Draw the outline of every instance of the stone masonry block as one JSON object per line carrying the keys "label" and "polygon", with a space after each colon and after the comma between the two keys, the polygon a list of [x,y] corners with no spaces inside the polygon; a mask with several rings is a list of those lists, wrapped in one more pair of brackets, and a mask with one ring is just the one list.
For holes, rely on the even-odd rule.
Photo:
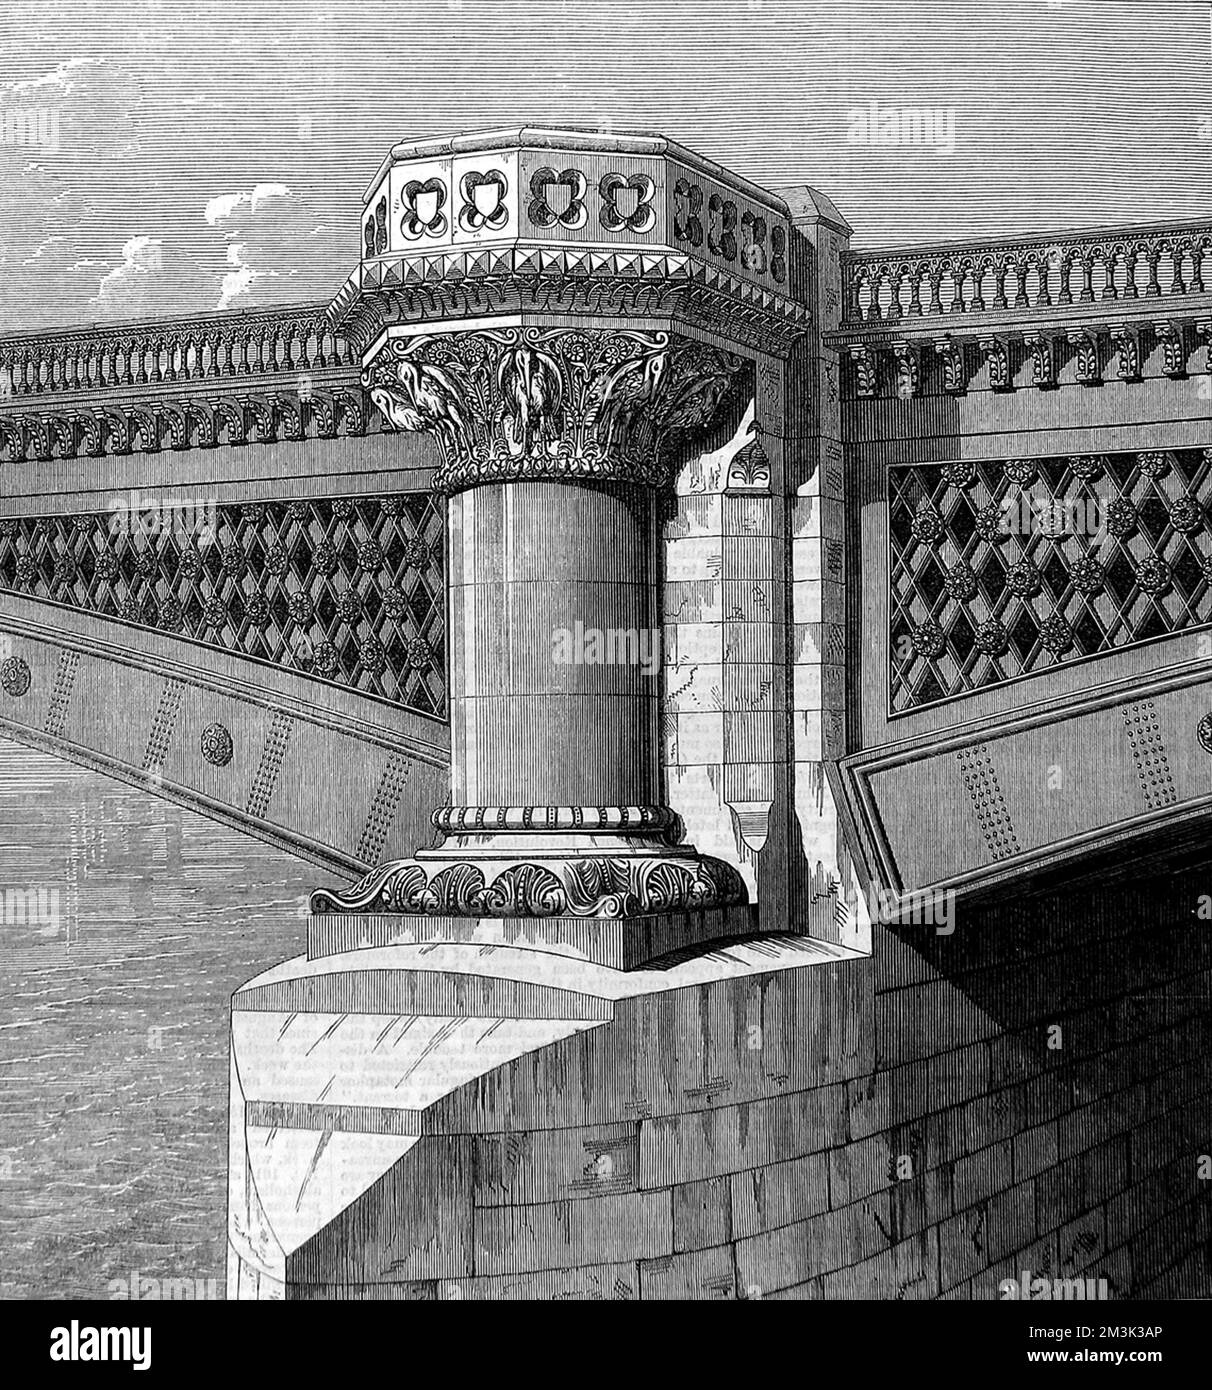
{"label": "stone masonry block", "polygon": [[748,1237],[804,1220],[827,1209],[829,1202],[829,1179],[826,1154],[814,1154],[732,1175],[730,1182],[733,1233],[736,1238]]}
{"label": "stone masonry block", "polygon": [[509,1274],[649,1258],[672,1253],[672,1217],[669,1191],[634,1193],[538,1205],[475,1209],[474,1224],[475,1271],[479,1274]]}
{"label": "stone masonry block", "polygon": [[481,1206],[544,1203],[570,1198],[593,1197],[637,1189],[638,1125],[626,1123],[582,1128],[513,1132],[478,1136],[475,1140],[475,1203]]}
{"label": "stone masonry block", "polygon": [[732,1245],[725,1245],[640,1261],[641,1294],[644,1299],[671,1300],[736,1299],[736,1277]]}

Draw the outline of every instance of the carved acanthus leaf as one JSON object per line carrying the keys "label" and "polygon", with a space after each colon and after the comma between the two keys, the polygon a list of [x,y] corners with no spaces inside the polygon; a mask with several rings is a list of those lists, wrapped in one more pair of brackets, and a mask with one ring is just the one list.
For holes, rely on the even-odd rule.
{"label": "carved acanthus leaf", "polygon": [[442,448],[443,462],[434,479],[435,487],[450,492],[492,480],[580,478],[661,485],[670,475],[676,443],[711,423],[744,359],[710,345],[660,332],[523,328],[510,327],[393,339],[362,374],[372,402],[394,429],[433,433]]}

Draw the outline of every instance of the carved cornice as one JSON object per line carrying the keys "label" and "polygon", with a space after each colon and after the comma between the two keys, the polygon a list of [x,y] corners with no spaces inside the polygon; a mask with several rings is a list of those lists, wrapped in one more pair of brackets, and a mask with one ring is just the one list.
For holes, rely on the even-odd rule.
{"label": "carved cornice", "polygon": [[810,312],[804,304],[689,256],[625,249],[606,251],[555,246],[450,252],[369,265],[362,271],[362,289],[345,288],[329,307],[330,322],[356,347],[364,348],[391,325],[438,323],[502,313],[572,314],[625,318],[667,318],[764,352],[785,355],[810,326]]}
{"label": "carved cornice", "polygon": [[355,378],[346,384],[305,391],[281,389],[262,392],[230,391],[221,395],[155,396],[75,403],[62,399],[41,401],[38,408],[0,410],[0,464],[196,449],[363,435],[370,427],[362,391]]}
{"label": "carved cornice", "polygon": [[391,338],[364,371],[363,382],[373,403],[394,429],[433,432],[443,449],[443,462],[432,479],[435,488],[449,493],[488,482],[538,479],[616,481],[661,486],[672,476],[678,443],[711,423],[745,359],[710,345],[663,332],[511,327]]}
{"label": "carved cornice", "polygon": [[345,336],[333,330],[322,306],[302,305],[279,309],[194,316],[171,320],[23,334],[0,338],[0,462],[40,461],[265,443],[365,434],[368,416],[356,370],[359,360]]}
{"label": "carved cornice", "polygon": [[[1036,328],[1027,323],[990,327],[934,323],[901,319],[894,330],[878,327],[829,334],[828,343],[841,352],[850,369],[844,376],[845,395],[851,399],[963,393],[977,384],[994,391],[1007,392],[1025,388],[1052,389],[1067,382],[1096,387],[1108,381],[1138,382],[1148,375],[1181,379],[1193,370],[1206,372],[1212,364],[1212,309],[1191,307],[1188,312],[1114,319],[1105,318],[1062,326],[1047,318]],[[1196,353],[1204,353],[1203,365],[1192,366]]]}

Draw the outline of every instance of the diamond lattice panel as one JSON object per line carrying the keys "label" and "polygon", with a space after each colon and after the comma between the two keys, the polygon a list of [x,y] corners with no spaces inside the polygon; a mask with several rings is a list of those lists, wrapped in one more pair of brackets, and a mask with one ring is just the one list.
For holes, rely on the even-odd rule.
{"label": "diamond lattice panel", "polygon": [[1161,452],[892,467],[889,471],[890,615],[890,705],[895,714],[1116,649],[1212,622],[1212,543],[1207,510],[1212,498],[1212,448]]}
{"label": "diamond lattice panel", "polygon": [[49,600],[124,623],[152,627],[328,681],[437,717],[446,713],[445,652],[444,505],[431,494],[413,493],[385,497],[116,511],[110,513],[0,519],[0,587],[29,597]]}

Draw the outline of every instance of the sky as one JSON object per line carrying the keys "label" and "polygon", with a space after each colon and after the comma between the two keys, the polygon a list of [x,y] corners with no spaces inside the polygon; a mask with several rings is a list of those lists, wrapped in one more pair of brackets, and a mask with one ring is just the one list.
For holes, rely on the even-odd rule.
{"label": "sky", "polygon": [[[621,0],[358,0],[303,0],[293,5],[45,0],[0,11],[0,331],[330,298],[357,261],[360,201],[371,176],[394,141],[530,124],[659,131],[769,188],[808,183],[828,193],[853,226],[856,248],[1212,215],[1212,11],[1207,0],[711,0],[698,4]],[[874,102],[877,115],[924,108],[941,113],[937,145],[871,145],[863,133]]]}

